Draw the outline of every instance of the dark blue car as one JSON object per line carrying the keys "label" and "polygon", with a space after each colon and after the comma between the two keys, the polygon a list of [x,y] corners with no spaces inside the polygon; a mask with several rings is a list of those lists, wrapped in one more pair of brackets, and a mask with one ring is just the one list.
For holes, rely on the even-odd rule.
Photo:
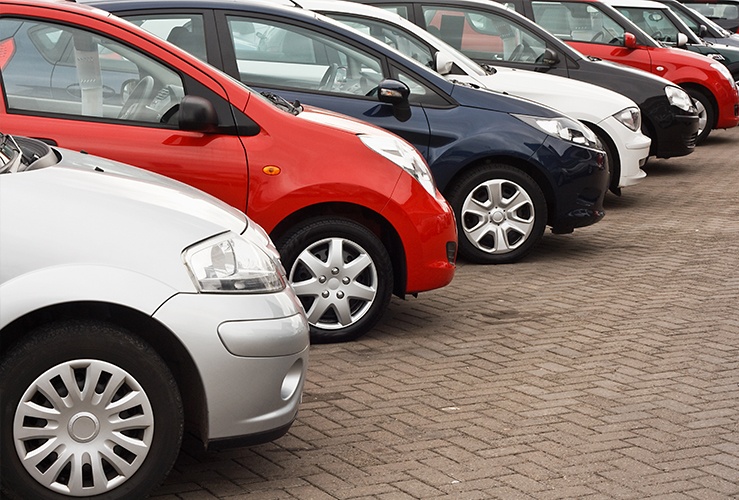
{"label": "dark blue car", "polygon": [[[504,263],[518,260],[534,247],[548,224],[555,233],[569,233],[575,228],[594,224],[604,216],[603,205],[608,179],[603,153],[591,131],[576,121],[542,105],[500,94],[457,85],[381,43],[322,16],[298,8],[253,1],[174,0],[89,2],[127,19],[193,53],[255,89],[289,101],[284,107],[298,109],[301,102],[353,116],[390,130],[412,143],[427,159],[439,188],[454,208],[458,223],[460,255],[478,263]],[[327,165],[333,161],[331,151],[325,151]]]}

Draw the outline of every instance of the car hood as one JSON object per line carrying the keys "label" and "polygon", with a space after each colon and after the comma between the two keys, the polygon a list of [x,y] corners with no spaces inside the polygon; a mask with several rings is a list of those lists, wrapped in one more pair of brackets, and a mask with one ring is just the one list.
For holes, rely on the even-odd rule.
{"label": "car hood", "polygon": [[2,232],[2,261],[0,283],[42,268],[74,266],[103,266],[147,277],[167,286],[171,291],[194,291],[194,286],[183,266],[182,253],[187,247],[228,230],[240,233],[253,240],[253,230],[247,231],[247,219],[244,214],[197,190],[155,174],[94,156],[58,149],[58,165],[0,174],[0,228]]}
{"label": "car hood", "polygon": [[616,92],[594,85],[567,78],[524,70],[495,67],[495,73],[483,76],[449,75],[449,79],[472,83],[476,82],[488,89],[521,97],[547,105],[575,118],[596,123],[628,107],[638,107],[632,100]]}
{"label": "car hood", "polygon": [[389,134],[385,130],[362,121],[356,120],[348,116],[325,109],[304,105],[304,110],[297,116],[311,122],[322,124],[346,132],[354,134],[369,134],[374,135]]}
{"label": "car hood", "polygon": [[[61,158],[58,165],[41,169],[42,176],[75,190],[81,198],[103,196],[107,199],[114,199],[121,203],[127,203],[131,210],[140,210],[144,212],[157,212],[159,218],[166,218],[170,224],[176,227],[181,224],[199,226],[207,233],[220,232],[226,229],[240,234],[246,229],[247,219],[244,213],[226,204],[220,200],[188,185],[155,173],[103,158],[69,150],[56,148]],[[30,174],[32,172],[20,172],[16,175]],[[95,210],[105,210],[104,206]]]}

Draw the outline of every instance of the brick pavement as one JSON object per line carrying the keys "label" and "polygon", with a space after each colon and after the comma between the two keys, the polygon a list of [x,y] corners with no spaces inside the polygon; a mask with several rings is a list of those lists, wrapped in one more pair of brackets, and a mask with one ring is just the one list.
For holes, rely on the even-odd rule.
{"label": "brick pavement", "polygon": [[690,157],[650,161],[646,180],[617,197],[608,195],[604,221],[569,235],[548,235],[525,261],[512,265],[486,267],[461,263],[452,285],[404,302],[394,299],[381,325],[368,336],[349,344],[313,346],[307,386],[298,419],[286,436],[271,444],[206,453],[187,441],[169,480],[155,492],[160,499],[258,498],[263,499],[410,499],[415,498],[500,499],[722,499],[739,497],[739,320],[735,312],[739,299],[737,240],[739,233],[739,129],[716,132]]}

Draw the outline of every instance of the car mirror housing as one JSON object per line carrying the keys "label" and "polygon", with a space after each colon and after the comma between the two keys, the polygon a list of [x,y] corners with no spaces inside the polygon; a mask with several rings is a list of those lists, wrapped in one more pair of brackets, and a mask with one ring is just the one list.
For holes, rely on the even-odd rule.
{"label": "car mirror housing", "polygon": [[682,33],[678,33],[677,36],[677,47],[682,47],[686,46],[688,42],[688,38],[686,34]]}
{"label": "car mirror housing", "polygon": [[637,43],[636,36],[633,34],[629,32],[625,32],[624,35],[624,45],[626,48],[633,49],[637,48]]}
{"label": "car mirror housing", "polygon": [[180,130],[206,132],[211,132],[216,130],[218,126],[218,119],[216,110],[212,103],[208,100],[204,98],[196,96],[188,95],[181,100],[178,111],[178,121]]}
{"label": "car mirror housing", "polygon": [[540,62],[549,66],[555,66],[559,61],[558,55],[550,48],[546,48],[542,54],[539,58]]}
{"label": "car mirror housing", "polygon": [[406,84],[400,81],[392,79],[386,79],[381,81],[378,87],[378,101],[393,105],[393,114],[398,121],[405,122],[411,117],[411,111],[409,101],[410,89]]}
{"label": "car mirror housing", "polygon": [[434,56],[435,66],[435,70],[440,74],[444,76],[449,75],[452,71],[453,66],[454,62],[451,56],[447,53],[443,51],[437,51]]}
{"label": "car mirror housing", "polygon": [[703,24],[702,23],[699,27],[698,31],[698,35],[700,38],[704,38],[706,35],[708,31],[707,26]]}

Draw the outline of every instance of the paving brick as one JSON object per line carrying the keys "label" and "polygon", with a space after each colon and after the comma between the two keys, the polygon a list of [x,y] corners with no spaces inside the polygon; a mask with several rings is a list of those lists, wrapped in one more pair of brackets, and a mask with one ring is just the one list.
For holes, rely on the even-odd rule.
{"label": "paving brick", "polygon": [[481,266],[461,262],[450,286],[403,301],[393,297],[386,315],[374,331],[351,343],[313,346],[301,413],[287,435],[270,444],[219,451],[202,451],[188,437],[171,475],[155,493],[161,500],[195,498],[280,500],[329,499],[591,499],[739,499],[739,319],[735,312],[739,299],[739,191],[739,129],[713,132],[706,144],[687,157],[649,161],[646,180],[606,199],[606,217],[602,222],[567,235],[546,234],[529,256],[515,265]]}

